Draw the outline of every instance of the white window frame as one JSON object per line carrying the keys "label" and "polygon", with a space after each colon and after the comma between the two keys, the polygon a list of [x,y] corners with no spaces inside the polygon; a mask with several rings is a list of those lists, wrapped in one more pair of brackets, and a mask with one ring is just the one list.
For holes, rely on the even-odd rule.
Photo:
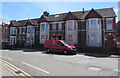
{"label": "white window frame", "polygon": [[17,34],[17,28],[15,27],[11,27],[10,30],[10,34]]}
{"label": "white window frame", "polygon": [[[10,44],[14,45],[16,42],[16,36],[10,36]],[[15,42],[14,40],[15,38]]]}
{"label": "white window frame", "polygon": [[[67,20],[67,21],[66,25],[67,23],[67,30],[72,31],[70,30],[74,30],[75,22],[75,20]],[[71,26],[73,26],[71,28],[73,29],[69,29],[69,28],[69,24],[68,23],[71,22],[72,22],[72,25],[70,25]]]}
{"label": "white window frame", "polygon": [[[41,34],[40,37],[40,43],[43,44],[44,44],[45,40],[49,40],[49,35],[47,34]],[[43,35],[43,39],[42,37]]]}
{"label": "white window frame", "polygon": [[[57,30],[57,25],[58,24],[54,23],[52,25],[52,30],[55,31]],[[54,24],[56,29],[53,29],[53,26]]]}
{"label": "white window frame", "polygon": [[[86,36],[87,39],[86,39],[87,40],[87,44],[88,46],[102,46],[102,29],[101,29],[101,19],[97,18],[88,19],[86,25],[87,28],[86,29],[87,29],[87,33],[86,33],[87,35]],[[92,45],[92,44],[90,44],[90,38],[92,40],[92,35],[95,35],[97,40],[96,42],[96,45]],[[90,22],[91,20],[97,20],[97,22],[94,25],[96,25],[95,28],[92,29],[90,29],[91,28],[91,26],[94,26],[92,24],[90,24]],[[99,27],[98,27],[99,26]],[[98,33],[98,34],[97,33]],[[96,34],[97,34],[97,35]],[[91,36],[91,37],[90,36]]]}
{"label": "white window frame", "polygon": [[[107,18],[106,21],[106,29],[109,30],[113,30],[113,19],[115,18]],[[108,24],[108,21],[111,21],[111,24]]]}
{"label": "white window frame", "polygon": [[[62,27],[62,23],[59,23],[58,24],[58,31],[61,31],[63,26]],[[60,29],[60,24],[61,24],[61,28]]]}
{"label": "white window frame", "polygon": [[[49,23],[44,23],[44,22],[40,24],[40,31],[49,31]],[[42,30],[42,25],[44,25],[44,30]]]}
{"label": "white window frame", "polygon": [[[28,26],[27,29],[27,34],[35,34],[35,27],[33,26]],[[28,33],[28,28],[31,28],[34,29],[29,32],[31,33]]]}
{"label": "white window frame", "polygon": [[[26,41],[27,39],[28,38],[32,39],[33,38],[31,45],[34,44],[35,36],[35,27],[33,26],[27,26],[27,34]],[[31,33],[28,33],[28,28],[34,29],[29,32]],[[31,37],[31,36],[32,36],[33,37]],[[26,43],[27,43],[28,42],[26,42]],[[29,37],[29,36],[30,36],[30,37]]]}

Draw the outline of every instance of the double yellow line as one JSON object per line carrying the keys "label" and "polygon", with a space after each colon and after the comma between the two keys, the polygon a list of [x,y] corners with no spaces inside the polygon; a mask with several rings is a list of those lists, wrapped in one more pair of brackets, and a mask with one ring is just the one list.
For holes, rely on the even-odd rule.
{"label": "double yellow line", "polygon": [[21,76],[25,77],[25,78],[29,77],[30,78],[34,78],[32,76],[19,68],[8,62],[4,60],[0,59],[0,63],[6,66],[15,72],[16,72]]}

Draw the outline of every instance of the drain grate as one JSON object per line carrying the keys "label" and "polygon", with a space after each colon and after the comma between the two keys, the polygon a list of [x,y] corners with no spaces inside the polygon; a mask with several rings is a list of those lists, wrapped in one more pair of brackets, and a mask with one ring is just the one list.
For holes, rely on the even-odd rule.
{"label": "drain grate", "polygon": [[22,72],[18,70],[19,71],[15,71],[16,74],[22,73]]}

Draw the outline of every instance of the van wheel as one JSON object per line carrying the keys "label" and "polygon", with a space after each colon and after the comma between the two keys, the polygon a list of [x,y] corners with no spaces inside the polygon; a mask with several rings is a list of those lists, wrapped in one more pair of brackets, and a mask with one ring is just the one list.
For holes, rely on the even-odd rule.
{"label": "van wheel", "polygon": [[50,52],[50,49],[48,48],[47,47],[46,52]]}
{"label": "van wheel", "polygon": [[63,53],[66,54],[69,52],[67,50],[63,50]]}

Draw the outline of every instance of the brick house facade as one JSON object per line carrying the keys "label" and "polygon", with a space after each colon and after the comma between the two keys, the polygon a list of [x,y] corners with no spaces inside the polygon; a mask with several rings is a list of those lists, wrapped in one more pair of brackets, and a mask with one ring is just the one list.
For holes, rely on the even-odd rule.
{"label": "brick house facade", "polygon": [[8,40],[9,36],[9,27],[8,29],[10,22],[11,21],[4,19],[0,19],[0,42],[6,42],[4,43],[8,42],[9,38]]}
{"label": "brick house facade", "polygon": [[[72,42],[80,47],[84,47],[88,46],[93,47],[115,47],[116,44],[114,44],[116,39],[116,26],[115,21],[116,15],[113,9],[114,8],[107,8],[103,9],[93,9],[85,11],[73,12],[64,13],[60,14],[49,15],[49,13],[44,11],[40,18],[32,19],[17,21],[11,21],[10,28],[10,32],[14,32],[13,31],[16,33],[10,33],[10,41],[12,45],[16,44],[18,45],[22,43],[27,46],[27,45],[32,46],[37,46],[41,44],[44,44],[45,39],[46,40],[61,39],[67,41],[74,41]],[[20,29],[23,28],[25,34],[21,34],[19,33],[23,33],[23,31]],[[23,42],[20,42],[21,41]]]}

